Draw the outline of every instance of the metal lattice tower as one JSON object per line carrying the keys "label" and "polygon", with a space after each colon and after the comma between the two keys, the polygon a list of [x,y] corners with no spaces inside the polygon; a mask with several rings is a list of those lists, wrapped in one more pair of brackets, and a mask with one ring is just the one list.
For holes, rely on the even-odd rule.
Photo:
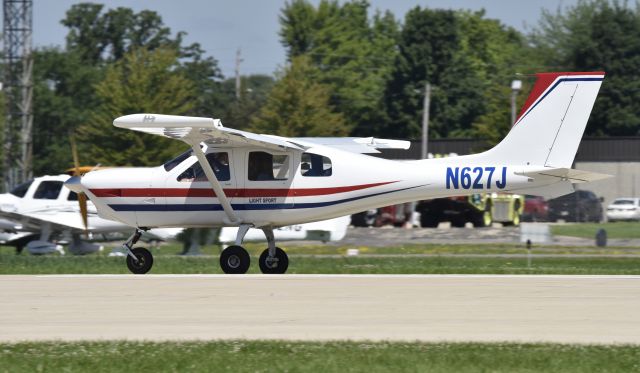
{"label": "metal lattice tower", "polygon": [[33,65],[32,52],[32,0],[3,0],[3,43],[4,61],[3,90],[5,94],[5,119],[3,157],[3,185],[6,190],[18,183],[32,177],[32,130],[33,124],[32,101],[32,69]]}

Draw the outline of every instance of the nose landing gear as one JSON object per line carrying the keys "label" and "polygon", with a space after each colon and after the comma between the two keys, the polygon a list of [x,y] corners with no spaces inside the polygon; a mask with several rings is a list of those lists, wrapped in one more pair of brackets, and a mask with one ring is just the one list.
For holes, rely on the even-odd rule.
{"label": "nose landing gear", "polygon": [[132,273],[137,274],[144,274],[150,271],[150,270],[153,265],[153,257],[150,251],[145,248],[138,247],[132,249],[131,252],[133,256],[127,254],[126,263],[128,268]]}
{"label": "nose landing gear", "polygon": [[127,253],[126,263],[129,270],[134,274],[145,274],[149,272],[153,265],[153,257],[150,251],[145,248],[139,247],[131,249],[133,245],[135,245],[140,238],[143,232],[141,229],[137,229],[132,235],[123,245],[123,246]]}

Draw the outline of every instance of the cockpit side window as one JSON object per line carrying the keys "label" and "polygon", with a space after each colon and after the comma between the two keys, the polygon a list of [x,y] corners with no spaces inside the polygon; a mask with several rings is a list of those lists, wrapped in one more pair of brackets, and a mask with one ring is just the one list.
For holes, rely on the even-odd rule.
{"label": "cockpit side window", "polygon": [[169,172],[170,171],[178,165],[188,158],[193,154],[193,150],[189,150],[179,155],[173,159],[168,161],[163,165],[165,170],[165,171]]}
{"label": "cockpit side window", "polygon": [[310,153],[303,153],[301,157],[301,172],[302,176],[309,177],[326,177],[332,175],[332,165],[331,160],[327,157],[321,155]]}
{"label": "cockpit side window", "polygon": [[249,152],[248,171],[248,179],[252,181],[264,181],[285,180],[289,178],[289,156],[284,154],[271,154],[266,152],[258,151],[258,152]]}
{"label": "cockpit side window", "polygon": [[60,193],[63,183],[62,181],[42,181],[36,190],[34,194],[34,199],[47,199],[52,200],[57,199]]}
{"label": "cockpit side window", "polygon": [[[226,181],[230,180],[230,175],[229,158],[227,152],[215,152],[206,154],[207,161],[213,170],[218,181]],[[207,181],[207,179],[203,169],[197,160],[192,166],[187,169],[178,176],[177,180],[181,182]]]}
{"label": "cockpit side window", "polygon": [[29,188],[33,182],[33,179],[32,179],[15,187],[15,188],[10,191],[10,195],[11,194],[17,197],[22,198],[25,196]]}

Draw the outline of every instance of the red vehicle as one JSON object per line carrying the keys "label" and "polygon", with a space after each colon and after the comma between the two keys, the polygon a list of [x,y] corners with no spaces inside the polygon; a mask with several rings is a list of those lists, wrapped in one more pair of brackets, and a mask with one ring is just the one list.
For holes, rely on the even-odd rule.
{"label": "red vehicle", "polygon": [[534,196],[526,195],[525,200],[524,209],[522,215],[522,220],[527,221],[548,221],[548,206],[547,201],[542,197],[538,196]]}

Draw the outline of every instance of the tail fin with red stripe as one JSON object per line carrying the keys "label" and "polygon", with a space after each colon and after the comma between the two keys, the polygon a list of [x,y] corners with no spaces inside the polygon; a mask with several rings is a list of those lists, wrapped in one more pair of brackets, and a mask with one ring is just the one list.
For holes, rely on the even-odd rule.
{"label": "tail fin with red stripe", "polygon": [[604,72],[565,72],[561,73],[537,73],[537,80],[511,131],[497,146],[483,154],[491,158],[512,164],[533,165],[556,168],[570,168],[572,164],[589,117],[605,74]]}

